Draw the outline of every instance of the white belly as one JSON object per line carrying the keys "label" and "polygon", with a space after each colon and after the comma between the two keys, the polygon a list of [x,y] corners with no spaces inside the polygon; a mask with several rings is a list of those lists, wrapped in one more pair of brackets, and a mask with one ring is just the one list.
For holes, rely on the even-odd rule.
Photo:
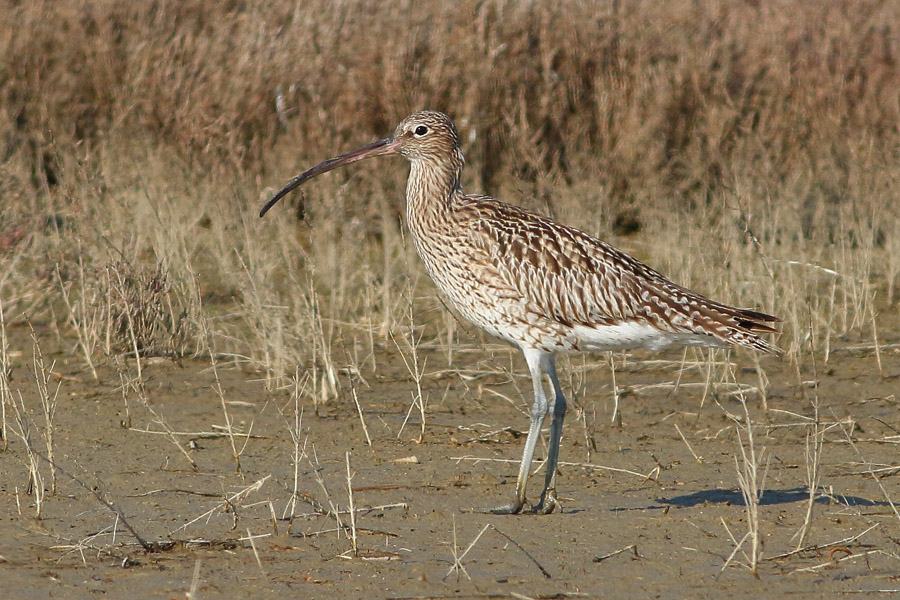
{"label": "white belly", "polygon": [[714,347],[722,347],[726,344],[711,336],[688,333],[682,333],[661,331],[647,323],[633,322],[627,322],[619,324],[591,326],[577,325],[572,328],[572,333],[578,341],[579,350],[605,351],[640,348],[654,350],[659,350],[671,345],[684,345]]}

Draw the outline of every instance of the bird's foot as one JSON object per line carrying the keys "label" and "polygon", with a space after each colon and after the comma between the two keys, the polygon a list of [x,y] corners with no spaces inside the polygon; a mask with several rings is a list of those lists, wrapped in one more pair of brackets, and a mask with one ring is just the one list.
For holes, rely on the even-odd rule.
{"label": "bird's foot", "polygon": [[540,502],[532,510],[537,514],[541,514],[545,515],[553,512],[557,509],[562,510],[561,506],[556,496],[556,493],[554,489],[550,489],[543,492]]}

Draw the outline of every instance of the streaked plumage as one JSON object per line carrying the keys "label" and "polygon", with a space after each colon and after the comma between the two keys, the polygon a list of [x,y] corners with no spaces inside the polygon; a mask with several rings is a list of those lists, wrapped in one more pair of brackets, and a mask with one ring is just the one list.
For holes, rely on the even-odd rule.
{"label": "streaked plumage", "polygon": [[[432,280],[457,311],[475,325],[521,348],[532,375],[535,398],[514,501],[496,512],[519,512],[525,504],[525,488],[533,452],[545,415],[552,413],[546,481],[537,512],[551,512],[558,504],[555,495],[556,466],[566,404],[554,369],[557,352],[644,348],[656,350],[672,345],[717,346],[737,345],[773,353],[778,350],[757,334],[778,331],[768,324],[779,320],[763,313],[719,304],[670,281],[656,271],[616,249],[580,231],[524,209],[484,196],[463,194],[459,178],[464,163],[455,126],[445,114],[423,110],[403,119],[392,136],[313,167],[293,180],[267,203],[260,216],[284,195],[308,179],[326,171],[371,156],[400,153],[412,163],[406,192],[408,224],[418,251]],[[541,375],[546,372],[552,385],[552,400],[547,399]]]}

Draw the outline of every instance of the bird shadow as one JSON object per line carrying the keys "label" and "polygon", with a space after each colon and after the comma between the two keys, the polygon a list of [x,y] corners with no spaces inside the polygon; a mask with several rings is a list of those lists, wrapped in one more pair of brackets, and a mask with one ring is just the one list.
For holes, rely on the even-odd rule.
{"label": "bird shadow", "polygon": [[[665,498],[657,498],[656,501],[662,504],[679,507],[691,507],[703,504],[721,504],[741,506],[745,506],[745,501],[741,492],[737,490],[716,488]],[[786,489],[768,489],[763,492],[759,504],[763,506],[788,504],[809,501],[809,489],[802,487]],[[820,496],[815,499],[816,504],[828,504],[833,502],[853,507],[866,507],[889,506],[889,502],[873,500],[856,496],[841,496],[833,498]]]}

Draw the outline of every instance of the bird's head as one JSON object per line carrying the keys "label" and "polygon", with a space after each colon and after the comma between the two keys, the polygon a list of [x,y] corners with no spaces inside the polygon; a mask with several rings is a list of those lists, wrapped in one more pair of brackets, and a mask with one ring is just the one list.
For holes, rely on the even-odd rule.
{"label": "bird's head", "polygon": [[392,135],[332,159],[322,162],[297,176],[269,200],[259,213],[261,217],[283,197],[306,181],[316,176],[334,169],[369,157],[400,154],[412,162],[425,161],[433,164],[437,167],[447,167],[457,172],[462,167],[463,159],[459,146],[459,139],[457,131],[451,119],[442,113],[434,111],[419,111],[402,120]]}
{"label": "bird's head", "polygon": [[398,152],[410,160],[444,161],[459,151],[459,137],[455,126],[449,117],[440,112],[430,111],[419,111],[407,117],[401,121],[395,130],[392,138],[399,143]]}

